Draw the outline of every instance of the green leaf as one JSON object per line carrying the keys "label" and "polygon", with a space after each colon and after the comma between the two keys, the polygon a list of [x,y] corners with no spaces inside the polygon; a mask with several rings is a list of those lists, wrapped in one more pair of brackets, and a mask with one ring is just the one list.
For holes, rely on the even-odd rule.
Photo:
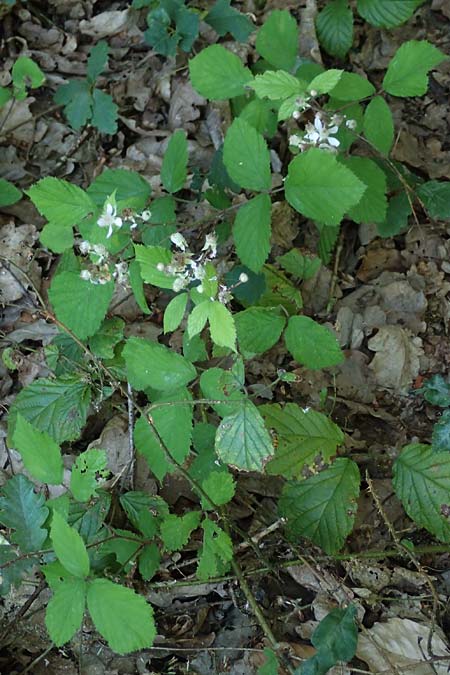
{"label": "green leaf", "polygon": [[294,358],[298,362],[310,369],[319,369],[333,366],[343,362],[344,357],[336,337],[326,327],[319,324],[309,317],[305,316],[294,316],[289,319],[288,326],[285,332],[285,340],[287,348]]}
{"label": "green leaf", "polygon": [[344,71],[340,69],[330,69],[316,75],[308,86],[308,91],[316,91],[319,95],[328,93],[335,89],[344,74]]}
{"label": "green leaf", "polygon": [[258,298],[258,305],[267,307],[271,307],[280,305],[285,309],[288,314],[295,314],[302,306],[302,298],[300,292],[286,276],[282,272],[272,265],[266,264],[263,270],[266,285],[266,289],[262,295]]}
{"label": "green leaf", "polygon": [[50,536],[55,553],[58,559],[66,570],[75,577],[82,578],[89,576],[90,566],[89,559],[85,544],[78,531],[69,525],[57,511],[54,511],[51,525]]}
{"label": "green leaf", "polygon": [[200,333],[204,328],[208,319],[209,303],[206,301],[195,306],[189,316],[187,324],[187,333],[190,339],[194,337]]}
{"label": "green leaf", "polygon": [[47,530],[41,527],[47,519],[50,510],[44,506],[45,500],[43,494],[35,494],[33,484],[22,473],[8,480],[1,489],[0,495],[0,522],[6,527],[16,531],[9,537],[13,543],[18,545],[22,553],[37,551],[41,548],[48,535]]}
{"label": "green leaf", "polygon": [[265,663],[258,668],[257,675],[279,675],[279,669],[280,665],[276,655],[273,650],[268,648],[264,648],[264,653],[265,659]]}
{"label": "green leaf", "polygon": [[210,499],[206,499],[206,497],[201,494],[201,505],[204,510],[214,510],[216,506],[224,505],[231,501],[234,495],[236,487],[232,474],[225,470],[212,470],[209,474],[202,482],[202,488]]}
{"label": "green leaf", "polygon": [[321,262],[319,258],[301,253],[299,249],[293,248],[285,254],[276,258],[277,263],[286,271],[297,279],[303,280],[307,280],[315,276],[321,266]]}
{"label": "green leaf", "polygon": [[107,579],[96,579],[89,583],[87,594],[87,606],[94,624],[99,632],[107,641],[110,648],[119,655],[151,647],[156,634],[152,607],[148,604],[143,596],[137,594],[132,590],[114,583]]}
{"label": "green leaf", "polygon": [[231,5],[231,0],[217,0],[206,16],[204,20],[222,37],[229,33],[239,42],[246,42],[250,34],[254,30],[253,25],[247,16],[241,13]]}
{"label": "green leaf", "polygon": [[436,374],[429,379],[425,381],[419,392],[423,394],[425,400],[434,405],[442,407],[446,407],[450,406],[450,383],[440,375]]}
{"label": "green leaf", "polygon": [[353,14],[351,10],[348,6],[347,0],[331,0],[318,15],[316,21],[316,26],[319,42],[330,55],[343,58],[352,46],[353,38]]}
{"label": "green leaf", "polygon": [[9,181],[4,179],[0,179],[0,207],[8,206],[13,204],[20,200],[22,196],[22,192],[18,189]]}
{"label": "green leaf", "polygon": [[432,180],[425,183],[420,186],[417,193],[423,202],[429,214],[433,218],[446,220],[450,219],[450,183]]}
{"label": "green leaf", "polygon": [[10,411],[8,422],[9,428],[9,434],[11,438],[14,431],[16,418],[19,413],[39,430],[47,433],[58,443],[77,438],[86,421],[87,413],[91,398],[91,392],[88,384],[77,376],[66,376],[53,379],[39,378],[25,388],[18,394]]}
{"label": "green leaf", "polygon": [[[179,463],[183,463],[189,452],[191,442],[192,426],[192,397],[186,389],[182,389],[171,394],[154,400],[149,412],[155,427],[166,447],[171,457]],[[163,479],[166,473],[175,471],[175,466],[166,455],[157,437],[143,415],[136,421],[134,436],[137,450],[145,457],[151,470],[159,480]]]}
{"label": "green leaf", "polygon": [[406,22],[413,14],[415,10],[424,0],[357,0],[357,8],[358,12],[363,18],[374,26],[380,28],[392,28]]}
{"label": "green leaf", "polygon": [[53,278],[48,294],[58,320],[68,328],[79,338],[83,340],[95,334],[100,327],[108,309],[114,290],[114,282],[109,282],[103,285],[95,284],[81,278],[79,272],[62,272]]}
{"label": "green leaf", "polygon": [[359,203],[348,211],[348,216],[357,223],[383,223],[386,217],[387,207],[386,188],[387,190],[386,176],[383,170],[372,160],[367,158],[353,156],[341,160],[344,165],[363,183],[368,186]]}
{"label": "green leaf", "polygon": [[[201,390],[205,398],[214,402],[211,404],[215,411],[222,417],[236,413],[241,409],[244,395],[241,390],[243,384],[234,372],[217,367],[213,367],[206,370],[201,374],[200,381]],[[220,403],[223,399],[224,403]],[[234,401],[238,403],[232,403]]]}
{"label": "green leaf", "polygon": [[249,86],[253,89],[259,98],[268,98],[272,100],[287,99],[285,98],[295,97],[295,99],[304,91],[304,87],[298,79],[284,70],[267,71],[260,75],[257,75],[254,80]]}
{"label": "green leaf", "polygon": [[229,562],[233,559],[233,546],[229,535],[211,520],[207,519],[203,521],[202,526],[204,533],[202,550],[200,552],[199,561],[197,569],[197,577],[203,581],[222,574],[227,570]]}
{"label": "green leaf", "polygon": [[236,251],[241,261],[251,270],[256,273],[260,271],[269,254],[270,249],[271,227],[271,200],[269,195],[265,194],[261,194],[241,205],[237,212],[233,227],[233,236],[236,247]]}
{"label": "green leaf", "polygon": [[91,92],[91,88],[88,81],[84,80],[71,80],[68,84],[60,85],[57,89],[54,96],[54,100],[56,104],[64,106],[64,112],[69,122],[73,129],[78,130],[86,124],[91,117],[92,111],[93,98]]}
{"label": "green leaf", "polygon": [[0,596],[7,596],[12,587],[19,587],[21,584],[25,575],[30,572],[31,568],[39,562],[39,556],[26,558],[21,558],[17,548],[9,545],[0,545],[0,564],[2,571],[0,586]]}
{"label": "green leaf", "polygon": [[370,102],[365,111],[363,128],[365,137],[378,151],[385,155],[388,155],[392,147],[394,136],[394,125],[391,111],[388,105],[382,97],[377,96]]}
{"label": "green leaf", "polygon": [[196,369],[188,360],[163,345],[140,338],[133,337],[128,339],[123,351],[126,364],[129,382],[136,389],[145,389],[150,387],[159,391],[170,391],[184,386],[196,377]]}
{"label": "green leaf", "polygon": [[92,96],[92,113],[91,124],[95,127],[102,133],[111,134],[115,134],[117,130],[118,107],[114,102],[110,94],[108,94],[98,89],[95,89]]}
{"label": "green leaf", "polygon": [[287,10],[273,10],[258,32],[256,42],[256,49],[261,56],[269,63],[277,68],[290,71],[293,68],[296,62],[298,51],[298,43],[299,39],[297,23],[293,16]]}
{"label": "green leaf", "polygon": [[277,116],[273,111],[270,103],[267,101],[255,98],[246,105],[240,114],[239,117],[247,122],[257,130],[261,134],[270,138],[275,135],[277,127]]}
{"label": "green leaf", "polygon": [[338,225],[347,211],[359,203],[365,191],[366,187],[352,172],[337,161],[336,157],[327,151],[316,148],[312,148],[293,159],[289,165],[288,176],[285,182],[286,199],[294,208],[305,216],[326,225]]}
{"label": "green leaf", "polygon": [[171,25],[171,18],[168,12],[162,6],[158,6],[147,14],[147,22],[148,28],[144,34],[146,42],[152,47],[155,53],[174,58],[180,37],[176,31],[174,31]]}
{"label": "green leaf", "polygon": [[116,205],[119,212],[126,207],[138,211],[142,210],[146,205],[151,193],[151,187],[148,182],[137,173],[137,172],[119,168],[120,169],[105,169],[91,184],[87,190],[87,193],[98,208],[102,209],[105,201],[115,192]]}
{"label": "green leaf", "polygon": [[105,319],[97,332],[89,339],[89,346],[93,354],[98,357],[104,359],[112,359],[114,356],[114,351],[115,347],[123,338],[123,334],[125,323],[120,317],[114,317],[110,319]]}
{"label": "green leaf", "polygon": [[411,203],[406,192],[402,190],[402,192],[390,198],[384,222],[377,224],[377,231],[381,237],[390,237],[398,234],[408,227],[408,218],[412,211]]}
{"label": "green leaf", "polygon": [[341,549],[347,536],[352,530],[357,509],[357,502],[360,486],[360,477],[358,467],[352,460],[345,458],[338,458],[331,466],[302,481],[291,481],[285,485],[279,503],[280,514],[287,519],[287,529],[291,537],[306,537],[322,548],[329,555],[336,553]]}
{"label": "green leaf", "polygon": [[236,412],[224,418],[217,429],[215,441],[215,448],[219,457],[223,462],[247,471],[261,471],[268,458],[274,453],[271,438],[264,425],[264,421],[255,405],[246,399]]}
{"label": "green leaf", "polygon": [[164,155],[161,171],[161,178],[163,186],[168,192],[173,193],[177,192],[183,187],[187,177],[188,151],[188,146],[185,131],[178,129],[171,137],[166,151]]}
{"label": "green leaf", "polygon": [[192,85],[196,91],[206,98],[214,100],[222,100],[239,96],[245,93],[245,87],[253,78],[251,72],[244,67],[239,57],[220,45],[210,45],[189,61],[189,69]]}
{"label": "green leaf", "polygon": [[59,446],[46,432],[42,432],[38,430],[31,424],[18,412],[16,419],[13,441],[16,448],[21,454],[25,467],[34,478],[44,483],[56,485],[62,483],[63,475],[63,467],[61,453]]}
{"label": "green leaf", "polygon": [[278,342],[285,325],[286,321],[285,317],[281,314],[278,308],[255,307],[251,307],[234,315],[240,351],[246,356],[263,353],[269,349]]}
{"label": "green leaf", "polygon": [[58,222],[48,222],[41,231],[39,237],[42,246],[56,253],[62,253],[68,249],[72,249],[74,240],[72,227],[61,227]]}
{"label": "green leaf", "polygon": [[188,293],[181,293],[173,298],[168,304],[164,313],[163,326],[164,324],[164,333],[167,333],[176,330],[179,326],[183,318],[186,309],[188,298]]}
{"label": "green leaf", "polygon": [[139,571],[144,580],[148,581],[151,580],[154,575],[158,570],[160,565],[160,552],[158,546],[154,543],[149,545],[145,546],[138,560],[138,565]]}
{"label": "green leaf", "polygon": [[186,545],[193,531],[199,526],[202,514],[201,511],[191,511],[180,517],[173,514],[167,515],[162,522],[160,528],[160,535],[165,547],[166,551],[178,551],[183,549]]}
{"label": "green leaf", "polygon": [[223,158],[225,166],[229,175],[240,187],[256,191],[267,190],[271,187],[270,157],[268,148],[263,136],[244,120],[236,118],[226,132],[223,151]]}
{"label": "green leaf", "polygon": [[21,100],[25,98],[27,88],[39,88],[45,81],[45,75],[36,63],[28,57],[24,56],[19,56],[15,62],[12,68],[11,74],[14,87],[14,95],[16,99]]}
{"label": "green leaf", "polygon": [[265,420],[267,427],[275,431],[278,442],[274,457],[267,465],[267,472],[271,474],[278,474],[290,478],[299,478],[327,462],[335,455],[337,447],[343,443],[344,435],[337,425],[332,422],[326,415],[310,409],[303,409],[294,403],[288,403],[282,407],[278,404],[271,404],[260,406],[260,410]]}
{"label": "green leaf", "polygon": [[312,635],[311,642],[317,650],[316,654],[302,664],[301,673],[305,675],[324,675],[337,663],[350,661],[356,653],[358,634],[355,618],[357,613],[355,605],[350,605],[344,609],[335,608],[323,618]]}
{"label": "green leaf", "polygon": [[430,446],[422,444],[412,444],[404,447],[393,468],[393,486],[408,515],[418,526],[426,529],[442,542],[450,542],[450,523],[448,517],[450,485],[450,452],[434,452]]}
{"label": "green leaf", "polygon": [[97,78],[105,69],[107,67],[109,50],[108,43],[104,40],[100,40],[91,50],[88,58],[87,75],[90,81],[94,82]]}
{"label": "green leaf", "polygon": [[95,205],[88,194],[83,190],[77,186],[66,181],[52,177],[46,177],[35,184],[30,188],[26,192],[38,210],[40,214],[53,223],[57,223],[61,227],[76,225],[88,215],[96,211]]}
{"label": "green leaf", "polygon": [[0,109],[9,101],[10,101],[12,97],[12,93],[11,89],[4,87],[0,87]]}
{"label": "green leaf", "polygon": [[85,451],[78,456],[72,469],[70,483],[70,489],[75,500],[82,502],[86,502],[94,496],[99,484],[97,477],[101,479],[106,477],[108,473],[106,451],[104,450],[92,448]]}
{"label": "green leaf", "polygon": [[233,316],[229,310],[219,301],[210,301],[208,304],[208,316],[211,338],[215,345],[222,347],[226,347],[234,351],[236,347],[236,330]]}
{"label": "green leaf", "polygon": [[140,264],[142,279],[146,282],[161,288],[172,289],[175,277],[167,274],[163,271],[158,270],[158,265],[162,263],[165,267],[172,262],[172,252],[168,249],[161,246],[144,246],[135,244],[135,251],[136,261]]}
{"label": "green leaf", "polygon": [[383,83],[383,88],[386,92],[395,96],[404,97],[421,96],[426,93],[428,85],[428,72],[448,57],[426,40],[418,41],[412,40],[402,44],[390,62]]}
{"label": "green leaf", "polygon": [[330,92],[330,96],[340,101],[358,101],[367,97],[370,97],[375,91],[374,86],[365,78],[355,73],[343,72],[337,84]]}
{"label": "green leaf", "polygon": [[432,434],[432,446],[434,452],[450,451],[450,410],[445,410],[439,420],[434,426]]}
{"label": "green leaf", "polygon": [[71,639],[79,629],[82,623],[85,608],[86,598],[86,583],[84,579],[76,578],[65,578],[55,591],[47,606],[45,618],[45,623],[51,639],[54,643],[56,647],[60,647]]}

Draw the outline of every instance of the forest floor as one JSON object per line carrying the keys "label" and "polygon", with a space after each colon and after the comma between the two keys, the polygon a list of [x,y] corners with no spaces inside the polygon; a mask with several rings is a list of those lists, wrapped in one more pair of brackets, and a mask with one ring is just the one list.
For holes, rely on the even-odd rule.
{"label": "forest floor", "polygon": [[[411,442],[429,442],[439,412],[416,391],[434,373],[447,374],[450,362],[450,227],[412,220],[406,234],[382,240],[373,227],[344,224],[332,263],[302,287],[305,313],[334,325],[347,360],[335,371],[299,371],[297,382],[276,392],[276,397],[318,409],[325,407],[345,432],[346,442],[363,475],[371,475],[361,494],[356,525],[340,559],[327,557],[305,542],[298,550],[287,543],[269,518],[281,486],[277,477],[262,480],[251,474],[240,476],[238,492],[230,508],[241,528],[261,538],[261,560],[243,545],[239,554],[242,568],[260,568],[251,578],[252,589],[277,639],[302,660],[315,652],[309,641],[315,626],[342,598],[354,601],[364,615],[368,645],[351,666],[336,667],[333,672],[447,673],[446,661],[405,671],[408,662],[422,660],[417,637],[427,638],[427,628],[435,622],[435,653],[448,655],[450,554],[407,518],[391,487],[392,462],[402,447]],[[150,182],[157,196],[159,172],[168,137],[180,126],[188,132],[190,164],[205,170],[213,154],[212,134],[222,137],[231,113],[226,105],[207,104],[189,85],[186,54],[180,52],[175,60],[156,56],[144,42],[145,16],[127,9],[128,2],[97,0],[47,0],[20,4],[3,18],[0,52],[0,84],[5,84],[11,64],[23,49],[43,68],[47,84],[16,105],[6,119],[0,111],[0,175],[25,189],[44,176],[58,176],[85,187],[106,167],[134,169]],[[0,646],[0,673],[55,673],[91,675],[137,673],[252,675],[264,662],[265,640],[233,576],[206,584],[183,572],[183,554],[172,554],[155,580],[141,589],[155,608],[159,635],[152,649],[126,656],[116,656],[86,629],[80,648],[51,649],[43,621],[44,598],[21,612],[33,589],[25,585],[4,599],[1,611],[7,629]],[[393,156],[424,179],[450,180],[450,67],[447,62],[431,75],[428,93],[420,99],[391,101],[397,132]],[[10,373],[0,361],[0,405],[5,410],[23,386],[47,374],[44,351],[53,334],[51,327],[34,313],[29,291],[19,293],[0,280],[5,305],[0,314],[0,332],[6,344],[24,347],[19,370]],[[387,32],[359,20],[349,61],[378,84],[397,46],[409,39],[426,39],[450,54],[450,0],[434,0],[421,7],[407,24]],[[74,133],[51,98],[57,85],[85,74],[87,52],[101,36],[111,47],[108,72],[100,77],[99,86],[110,92],[119,108],[119,130],[114,136],[100,135],[92,126]],[[57,259],[39,246],[38,236],[44,222],[27,198],[17,204],[0,210],[0,254],[15,260],[29,256],[32,281],[45,297]],[[127,444],[128,420],[122,410],[92,415],[80,444],[65,451],[75,453],[93,442],[109,452],[111,469],[121,464],[120,449]],[[314,228],[283,204],[274,223],[272,255],[280,255],[295,245],[314,251],[317,244]],[[278,346],[248,365],[248,383],[261,398],[280,367],[296,368],[283,346]],[[155,312],[145,318],[131,296],[123,299],[114,312],[143,335],[161,335],[161,307],[157,293],[149,297]],[[172,507],[193,496],[180,477],[169,476],[160,487],[139,463],[135,489],[158,490]],[[261,10],[250,0],[234,4],[260,24],[273,8],[289,9],[299,20],[305,2],[269,0]],[[12,461],[5,444],[6,422],[0,419],[0,472],[10,476]],[[400,554],[393,536],[412,540],[422,553],[415,563]],[[390,666],[370,650],[370,636],[380,631],[390,652]],[[185,204],[181,225],[186,229],[202,216],[202,204]],[[217,38],[206,28],[197,43],[199,49]],[[239,47],[240,55],[252,57],[252,41]],[[324,405],[323,392],[333,392]],[[394,649],[403,640],[403,654]],[[328,68],[336,63],[324,56]]]}

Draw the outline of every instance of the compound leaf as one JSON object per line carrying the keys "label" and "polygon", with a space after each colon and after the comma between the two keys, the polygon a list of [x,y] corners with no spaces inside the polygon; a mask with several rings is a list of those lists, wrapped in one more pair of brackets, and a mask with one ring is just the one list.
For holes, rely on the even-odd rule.
{"label": "compound leaf", "polygon": [[114,102],[110,94],[104,92],[98,89],[95,89],[92,96],[92,113],[91,124],[98,129],[101,133],[114,134],[117,132],[117,127],[118,107]]}
{"label": "compound leaf", "polygon": [[88,58],[87,75],[91,82],[94,82],[107,66],[109,49],[107,42],[104,40],[100,40],[91,50]]}
{"label": "compound leaf", "polygon": [[227,569],[230,562],[233,556],[233,549],[232,542],[228,534],[212,521],[208,519],[203,521],[202,526],[204,532],[203,545],[199,557],[199,561],[197,569],[197,577],[201,580],[206,580],[224,573]]}
{"label": "compound leaf", "polygon": [[228,32],[239,42],[245,42],[250,34],[254,30],[253,25],[248,17],[231,6],[231,0],[217,0],[204,19],[222,38]]}
{"label": "compound leaf", "polygon": [[69,122],[73,129],[78,130],[86,124],[91,117],[93,101],[90,84],[87,80],[73,80],[66,84],[60,85],[57,89],[54,96],[54,100],[56,104],[64,106],[64,112]]}

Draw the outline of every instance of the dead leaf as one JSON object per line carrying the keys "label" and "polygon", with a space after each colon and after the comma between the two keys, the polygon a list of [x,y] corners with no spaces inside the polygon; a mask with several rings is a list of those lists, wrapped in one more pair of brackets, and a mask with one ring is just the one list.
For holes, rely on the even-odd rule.
{"label": "dead leaf", "polygon": [[383,326],[378,332],[368,343],[369,350],[377,352],[369,366],[373,372],[379,386],[401,393],[406,393],[419,373],[420,367],[419,357],[423,355],[422,340],[418,337],[413,337],[404,329],[399,326]]}
{"label": "dead leaf", "polygon": [[133,15],[129,9],[119,11],[105,11],[95,16],[90,20],[84,20],[80,21],[79,28],[80,32],[93,37],[99,39],[111,36],[125,30],[131,26],[133,21]]}

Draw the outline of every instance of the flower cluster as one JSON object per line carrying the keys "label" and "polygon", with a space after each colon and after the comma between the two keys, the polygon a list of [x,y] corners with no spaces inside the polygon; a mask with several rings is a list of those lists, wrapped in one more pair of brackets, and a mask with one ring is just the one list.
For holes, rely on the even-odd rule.
{"label": "flower cluster", "polygon": [[139,214],[135,214],[130,210],[125,210],[122,214],[123,217],[117,215],[117,208],[114,195],[111,195],[106,201],[101,215],[97,221],[97,225],[102,228],[108,228],[106,237],[110,238],[115,230],[122,228],[124,222],[128,222],[131,230],[135,228],[139,225],[138,221],[147,222],[151,216],[151,211],[145,210]]}
{"label": "flower cluster", "polygon": [[[289,144],[303,151],[311,147],[318,147],[335,153],[340,144],[339,139],[335,137],[339,130],[340,126],[346,117],[335,114],[328,117],[322,112],[315,113],[314,123],[306,123],[303,134],[294,134],[289,137]],[[345,122],[346,127],[353,130],[356,128],[356,121],[352,119],[346,119]]]}
{"label": "flower cluster", "polygon": [[101,244],[92,244],[87,241],[82,241],[79,245],[79,250],[82,255],[89,255],[91,263],[90,267],[83,269],[80,273],[80,277],[84,280],[96,285],[103,285],[109,282],[113,278],[117,280],[119,284],[125,285],[128,281],[128,266],[126,262],[120,262],[115,264],[113,270],[108,262],[109,254],[106,248]]}

